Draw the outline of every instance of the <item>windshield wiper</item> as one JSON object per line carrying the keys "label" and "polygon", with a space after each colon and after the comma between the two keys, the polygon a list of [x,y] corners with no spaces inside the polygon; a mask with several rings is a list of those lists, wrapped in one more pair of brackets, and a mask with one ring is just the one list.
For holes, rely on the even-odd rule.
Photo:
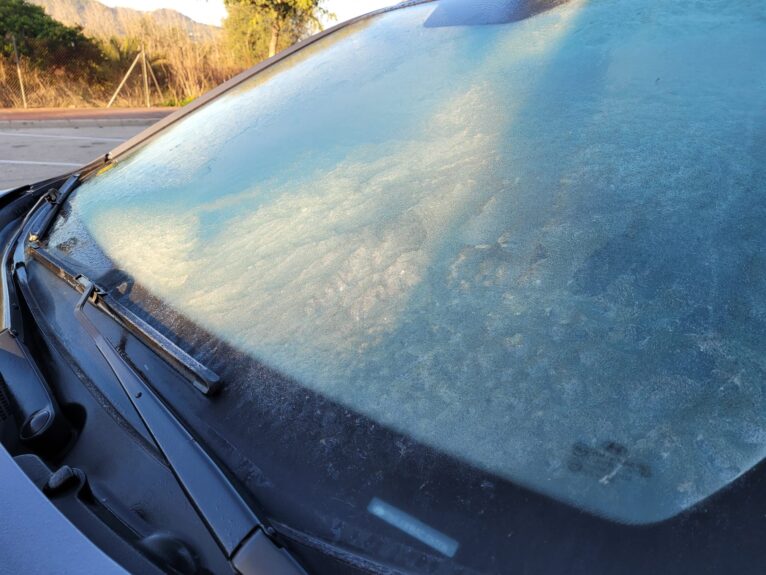
{"label": "windshield wiper", "polygon": [[306,575],[304,571],[286,549],[278,546],[271,538],[273,529],[265,525],[245,501],[221,469],[152,388],[144,380],[87,316],[84,309],[86,304],[102,297],[90,280],[80,275],[78,282],[84,292],[73,310],[76,317],[91,338],[107,363],[161,452],[167,461],[175,477],[190,501],[237,571],[245,575]]}
{"label": "windshield wiper", "polygon": [[[200,376],[204,383],[194,385],[204,392],[215,389],[219,381],[218,376],[191,358],[178,353],[164,337],[101,291],[83,275],[74,276],[47,251],[39,249],[37,243],[43,238],[63,202],[75,186],[80,176],[71,176],[57,191],[51,190],[39,198],[13,236],[3,257],[4,287],[14,292],[8,301],[15,301],[14,274],[27,281],[23,255],[30,255],[83,294],[73,312],[109,366],[155,444],[164,457],[183,491],[237,572],[246,575],[307,575],[295,559],[272,539],[275,531],[261,520],[243,498],[224,472],[155,391],[85,314],[85,306],[89,303],[98,308],[119,324],[133,333],[140,332],[142,340],[155,342],[150,347],[166,356],[172,356],[176,367],[180,365]],[[15,312],[6,317],[7,333],[15,333],[12,327],[21,327]],[[46,200],[51,206],[38,223],[33,220]],[[21,235],[35,223],[37,231],[27,235],[29,243],[20,241]]]}
{"label": "windshield wiper", "polygon": [[[37,199],[32,208],[28,210],[21,222],[7,243],[2,256],[2,271],[3,309],[2,325],[3,329],[14,329],[19,330],[21,322],[18,318],[18,313],[13,313],[19,308],[9,304],[15,300],[12,279],[17,263],[16,255],[20,244],[19,239],[32,218],[38,214],[38,210],[47,202],[52,203],[52,198],[55,198],[58,192],[55,188],[51,188]],[[70,189],[79,176],[71,176],[61,187],[62,189],[71,182]]]}
{"label": "windshield wiper", "polygon": [[[219,390],[221,383],[220,376],[196,360],[150,325],[110,296],[103,294],[100,300],[101,307],[114,319],[144,343],[160,355],[177,370],[186,376],[199,391],[206,395],[211,395]],[[19,234],[26,228],[29,219],[35,216],[39,219],[27,237],[30,247],[29,253],[40,262],[73,285],[74,275],[68,272],[64,264],[49,253],[39,250],[47,232],[65,201],[80,182],[81,175],[77,173],[70,176],[58,189],[52,188],[41,197],[29,213],[20,227]],[[51,205],[42,217],[37,214],[38,210],[46,201]],[[16,254],[18,262],[17,237],[11,243],[11,255]]]}
{"label": "windshield wiper", "polygon": [[50,207],[43,218],[38,224],[36,231],[31,232],[28,238],[30,242],[36,242],[44,236],[57,214],[61,206],[80,181],[80,173],[75,173],[68,178],[58,189],[52,188],[43,196],[49,203]]}
{"label": "windshield wiper", "polygon": [[[206,395],[213,395],[221,388],[221,379],[215,372],[194,358],[133,312],[121,304],[114,297],[99,289],[99,296],[97,305],[114,320],[154,351],[189,380],[196,389]],[[69,271],[67,265],[48,251],[33,246],[26,251],[31,257],[53,272],[72,286],[79,289],[77,283],[77,275]]]}

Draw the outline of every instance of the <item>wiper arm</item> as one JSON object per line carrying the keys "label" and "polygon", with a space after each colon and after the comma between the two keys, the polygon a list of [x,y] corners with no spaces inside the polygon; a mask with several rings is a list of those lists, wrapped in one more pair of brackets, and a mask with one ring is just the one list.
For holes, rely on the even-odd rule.
{"label": "wiper arm", "polygon": [[270,537],[271,529],[265,526],[211,457],[155,392],[107,339],[85,314],[84,308],[87,303],[101,297],[92,282],[81,276],[78,280],[84,291],[74,310],[75,316],[92,339],[100,353],[106,361],[169,465],[179,484],[237,571],[245,575],[305,575],[304,571],[285,549],[277,546]]}
{"label": "wiper arm", "polygon": [[54,189],[49,190],[44,196],[51,205],[51,207],[39,223],[35,231],[31,232],[28,238],[30,242],[37,242],[44,236],[59,211],[61,206],[77,185],[80,179],[80,174],[78,173],[72,175],[62,184],[58,190]]}
{"label": "wiper arm", "polygon": [[[2,327],[5,329],[18,328],[20,321],[15,316],[19,315],[11,312],[13,308],[7,303],[14,299],[12,278],[16,265],[15,255],[19,244],[19,238],[26,228],[31,219],[37,214],[39,209],[47,202],[51,202],[51,198],[56,197],[57,191],[54,187],[40,196],[31,209],[29,209],[20,224],[7,243],[2,256],[2,293],[5,304],[3,308]],[[68,184],[72,186],[79,176],[72,176],[61,186],[62,190]]]}
{"label": "wiper arm", "polygon": [[[174,343],[137,315],[121,304],[113,297],[105,293],[99,292],[98,305],[116,321],[162,357],[178,371],[188,378],[197,390],[206,395],[213,395],[221,388],[221,379],[214,371],[198,361]],[[76,288],[76,276],[68,271],[66,264],[53,255],[48,251],[33,247],[28,251],[29,255],[72,285]]]}

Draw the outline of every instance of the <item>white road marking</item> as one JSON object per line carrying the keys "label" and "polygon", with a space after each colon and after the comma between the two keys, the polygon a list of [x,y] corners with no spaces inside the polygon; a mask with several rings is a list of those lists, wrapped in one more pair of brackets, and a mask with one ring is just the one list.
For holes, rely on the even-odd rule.
{"label": "white road marking", "polygon": [[56,162],[34,161],[8,160],[0,160],[0,164],[35,165],[61,166],[70,167],[79,167],[85,164],[78,163]]}
{"label": "white road marking", "polygon": [[0,132],[0,136],[23,137],[44,138],[53,139],[76,140],[85,140],[97,142],[103,141],[120,142],[126,141],[124,138],[101,137],[97,136],[70,136],[47,134],[38,134],[23,132]]}

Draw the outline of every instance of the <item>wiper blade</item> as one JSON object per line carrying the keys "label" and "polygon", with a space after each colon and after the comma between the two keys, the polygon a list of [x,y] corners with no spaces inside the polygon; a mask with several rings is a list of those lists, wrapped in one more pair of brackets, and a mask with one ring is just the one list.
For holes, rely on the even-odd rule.
{"label": "wiper blade", "polygon": [[244,575],[306,575],[304,571],[286,549],[278,547],[270,537],[271,529],[264,524],[245,501],[221,469],[152,388],[144,380],[87,316],[84,310],[87,303],[101,297],[92,282],[81,276],[78,280],[84,291],[74,310],[75,315],[106,361],[169,465],[178,482],[236,570]]}
{"label": "wiper blade", "polygon": [[[194,358],[137,315],[121,304],[113,297],[99,290],[98,305],[116,321],[159,355],[178,371],[190,380],[196,389],[206,395],[213,395],[221,388],[221,378],[212,370]],[[29,255],[62,278],[76,288],[76,276],[67,271],[66,264],[46,250],[42,250],[34,247],[28,250]]]}
{"label": "wiper blade", "polygon": [[195,388],[206,395],[212,395],[220,389],[221,379],[215,372],[194,358],[172,342],[158,331],[107,293],[99,294],[99,300],[110,315],[132,333],[136,335],[166,359],[179,371],[186,372]]}

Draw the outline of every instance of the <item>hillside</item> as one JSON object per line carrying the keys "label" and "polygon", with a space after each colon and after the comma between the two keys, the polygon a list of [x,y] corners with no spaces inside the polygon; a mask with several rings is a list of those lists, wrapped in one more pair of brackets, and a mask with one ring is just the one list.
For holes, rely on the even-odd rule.
{"label": "hillside", "polygon": [[109,7],[95,0],[28,0],[32,3],[43,7],[50,16],[68,25],[80,25],[88,35],[103,38],[115,36],[135,35],[137,30],[142,30],[147,18],[155,25],[160,27],[181,28],[191,35],[201,38],[209,38],[217,34],[220,29],[197,22],[174,10],[163,9],[150,12],[143,12],[126,8],[115,8]]}

